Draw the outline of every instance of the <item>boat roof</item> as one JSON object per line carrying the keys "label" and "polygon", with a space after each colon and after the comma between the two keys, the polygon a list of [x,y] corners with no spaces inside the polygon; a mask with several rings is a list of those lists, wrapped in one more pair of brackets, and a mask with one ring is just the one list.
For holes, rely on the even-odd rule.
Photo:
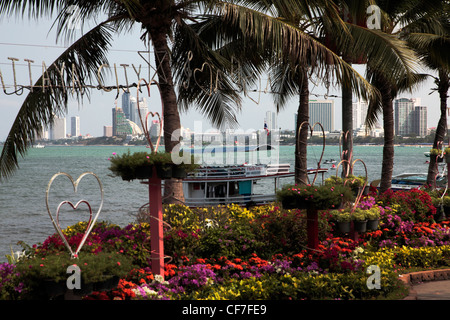
{"label": "boat roof", "polygon": [[[275,164],[273,165],[269,164],[267,165],[246,165],[224,166],[220,166],[202,167],[187,176],[184,180],[186,182],[199,182],[203,181],[214,182],[233,181],[256,180],[268,178],[274,178],[293,177],[295,173],[290,170],[290,164]],[[327,167],[318,169],[312,168],[307,169],[309,174],[324,173],[328,171]]]}

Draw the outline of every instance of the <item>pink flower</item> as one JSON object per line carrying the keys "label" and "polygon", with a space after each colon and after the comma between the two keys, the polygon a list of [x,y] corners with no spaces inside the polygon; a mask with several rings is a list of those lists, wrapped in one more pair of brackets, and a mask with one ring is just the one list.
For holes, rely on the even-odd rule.
{"label": "pink flower", "polygon": [[116,152],[111,153],[114,155],[116,155]]}

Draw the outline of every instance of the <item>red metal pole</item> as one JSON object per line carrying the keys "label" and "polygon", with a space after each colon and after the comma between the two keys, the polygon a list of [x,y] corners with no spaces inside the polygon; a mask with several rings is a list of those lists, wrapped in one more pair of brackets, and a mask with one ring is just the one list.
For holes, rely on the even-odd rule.
{"label": "red metal pole", "polygon": [[157,176],[156,169],[153,167],[153,173],[148,182],[149,188],[149,212],[151,217],[150,221],[151,243],[151,259],[152,273],[160,275],[164,278],[164,254],[163,231],[163,215],[162,206],[161,183],[161,179]]}
{"label": "red metal pole", "polygon": [[310,206],[307,210],[307,226],[308,244],[308,248],[316,250],[318,249],[319,242],[318,237],[318,210]]}

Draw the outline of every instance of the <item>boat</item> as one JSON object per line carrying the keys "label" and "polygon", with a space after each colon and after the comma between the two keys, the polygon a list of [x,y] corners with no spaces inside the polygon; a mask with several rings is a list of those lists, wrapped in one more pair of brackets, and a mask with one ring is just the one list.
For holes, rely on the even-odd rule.
{"label": "boat", "polygon": [[424,156],[426,157],[430,157],[430,152],[428,151],[429,152],[424,152]]}
{"label": "boat", "polygon": [[[204,207],[218,205],[237,204],[241,206],[262,205],[276,201],[276,193],[278,188],[282,186],[280,180],[286,178],[293,178],[295,173],[290,171],[290,164],[269,164],[253,165],[245,164],[243,165],[217,166],[210,166],[202,167],[189,174],[183,181],[183,188],[185,200],[185,204],[190,207]],[[273,178],[273,188],[261,188],[267,192],[263,194],[256,193],[255,187],[259,180],[268,180]],[[324,173],[329,170],[325,168],[314,169],[309,167],[308,174],[316,176],[322,175],[322,181]]]}
{"label": "boat", "polygon": [[[409,190],[422,187],[426,184],[427,178],[427,173],[402,173],[404,174],[397,175],[392,178],[391,189],[395,191],[400,190]],[[442,174],[437,176],[436,180],[436,184],[437,188],[446,188],[447,184],[447,175]]]}
{"label": "boat", "polygon": [[335,164],[338,162],[334,159],[327,159],[329,160],[325,160],[324,164]]}
{"label": "boat", "polygon": [[35,145],[34,144],[33,148],[45,148],[45,145],[39,144]]}

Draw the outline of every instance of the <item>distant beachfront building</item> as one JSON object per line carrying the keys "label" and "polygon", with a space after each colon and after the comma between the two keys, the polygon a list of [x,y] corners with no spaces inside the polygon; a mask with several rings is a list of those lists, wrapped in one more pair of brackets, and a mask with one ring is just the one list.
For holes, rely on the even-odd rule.
{"label": "distant beachfront building", "polygon": [[[309,123],[313,126],[315,122],[320,122],[326,132],[331,132],[335,130],[334,117],[334,100],[309,100]],[[315,126],[314,131],[321,131],[321,128],[319,126]]]}
{"label": "distant beachfront building", "polygon": [[131,104],[131,98],[130,93],[129,91],[122,93],[122,109],[124,113],[126,118],[131,120],[130,116]]}
{"label": "distant beachfront building", "polygon": [[112,131],[113,136],[120,136],[127,135],[132,133],[132,129],[122,109],[123,108],[117,108],[117,107],[112,109],[112,121],[113,127]]}
{"label": "distant beachfront building", "polygon": [[66,118],[61,118],[55,117],[52,124],[50,126],[50,140],[66,139]]}
{"label": "distant beachfront building", "polygon": [[106,137],[112,137],[113,135],[113,127],[111,126],[104,126],[103,129],[103,136]]}
{"label": "distant beachfront building", "polygon": [[420,98],[411,99],[405,98],[395,99],[394,106],[394,126],[395,134],[401,136],[407,136],[412,135],[419,136],[423,137],[427,135],[427,107],[420,105]]}
{"label": "distant beachfront building", "polygon": [[353,114],[353,130],[359,129],[363,126],[364,126],[367,115],[368,109],[368,103],[365,101],[358,100],[357,102],[353,102],[352,110]]}
{"label": "distant beachfront building", "polygon": [[80,136],[80,117],[78,116],[73,116],[75,117],[71,117],[71,135],[72,137],[76,137]]}
{"label": "distant beachfront building", "polygon": [[142,118],[142,122],[146,123],[145,122],[145,119],[148,111],[147,102],[145,98],[140,98],[139,100],[139,104],[140,112],[138,109],[138,103],[135,97],[131,97],[130,99],[129,114],[126,118],[135,123],[142,129],[142,125],[141,121],[139,117],[139,111],[140,113]]}
{"label": "distant beachfront building", "polygon": [[276,113],[271,111],[267,111],[266,113],[265,122],[266,126],[269,131],[273,131],[278,129],[277,120],[277,115]]}

